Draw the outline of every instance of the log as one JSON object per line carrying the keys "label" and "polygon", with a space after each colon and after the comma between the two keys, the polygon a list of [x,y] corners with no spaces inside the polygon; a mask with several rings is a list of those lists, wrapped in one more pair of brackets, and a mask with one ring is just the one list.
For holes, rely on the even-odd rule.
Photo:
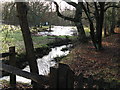
{"label": "log", "polygon": [[9,73],[11,73],[15,75],[18,75],[24,77],[28,79],[30,79],[36,82],[41,85],[48,85],[49,81],[49,78],[44,76],[32,73],[24,71],[23,71],[20,69],[9,65],[5,64],[2,63],[2,67],[0,67],[0,70],[5,71]]}

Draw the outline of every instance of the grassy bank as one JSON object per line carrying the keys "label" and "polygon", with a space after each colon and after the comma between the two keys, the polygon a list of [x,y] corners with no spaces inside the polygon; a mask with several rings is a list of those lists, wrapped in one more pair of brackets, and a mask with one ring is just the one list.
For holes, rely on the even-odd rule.
{"label": "grassy bank", "polygon": [[[5,52],[7,52],[9,47],[11,46],[15,46],[16,47],[16,51],[19,53],[24,52],[25,50],[24,43],[21,31],[20,32],[20,27],[16,26],[8,25],[1,25],[0,28],[0,36],[1,46],[2,50],[1,48],[0,53]],[[56,38],[61,39],[65,39],[66,37],[67,36],[36,36],[32,35],[32,36],[34,47],[35,48],[46,46],[47,46],[48,43],[54,42]],[[74,37],[68,37],[70,39],[74,39]],[[46,25],[44,28],[43,26],[43,29],[48,28]],[[30,28],[32,33],[33,29],[33,28]]]}

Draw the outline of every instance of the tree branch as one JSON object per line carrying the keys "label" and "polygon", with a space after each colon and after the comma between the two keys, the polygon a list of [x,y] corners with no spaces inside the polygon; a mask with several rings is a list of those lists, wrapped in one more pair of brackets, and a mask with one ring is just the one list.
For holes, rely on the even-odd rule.
{"label": "tree branch", "polygon": [[105,11],[111,7],[118,8],[120,8],[120,6],[118,6],[114,5],[116,6],[111,5],[113,6],[108,6],[103,10]]}
{"label": "tree branch", "polygon": [[66,20],[72,21],[75,22],[77,21],[73,18],[68,17],[63,15],[59,12],[59,7],[57,3],[55,1],[54,3],[56,6],[56,11],[58,16]]}
{"label": "tree branch", "polygon": [[91,22],[92,22],[91,18],[89,17],[91,17],[87,9],[83,4],[84,3],[80,3],[87,17],[90,23]]}
{"label": "tree branch", "polygon": [[65,2],[68,3],[69,5],[73,5],[71,6],[76,7],[78,5],[74,2]]}
{"label": "tree branch", "polygon": [[70,0],[69,1],[67,0],[62,0],[64,1],[70,5],[72,5],[74,7],[78,6],[76,5],[78,4]]}

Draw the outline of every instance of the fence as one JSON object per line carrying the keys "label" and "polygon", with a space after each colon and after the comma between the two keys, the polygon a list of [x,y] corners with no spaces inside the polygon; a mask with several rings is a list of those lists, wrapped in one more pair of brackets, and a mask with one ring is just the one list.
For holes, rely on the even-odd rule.
{"label": "fence", "polygon": [[[15,51],[15,47],[13,46],[14,47],[9,47],[9,52],[5,53],[3,53],[1,54],[2,58],[7,57],[9,57],[9,65],[14,66],[15,68],[16,63],[16,59],[15,55],[16,55]],[[13,88],[17,87],[16,86],[16,75],[12,74],[10,74],[10,86]]]}
{"label": "fence", "polygon": [[0,70],[1,70],[11,73],[10,76],[10,84],[11,88],[15,88],[16,86],[16,76],[14,75],[18,75],[32,80],[40,84],[41,85],[47,86],[46,85],[50,88],[53,88],[57,90],[63,88],[67,89],[82,88],[94,88],[98,89],[100,88],[107,89],[114,88],[118,88],[120,87],[120,83],[118,83],[115,81],[113,81],[109,83],[104,81],[104,79],[100,78],[102,79],[96,80],[92,77],[94,76],[90,76],[87,78],[85,78],[82,73],[77,76],[75,76],[73,71],[72,71],[68,65],[59,63],[58,67],[57,68],[53,67],[50,68],[50,73],[48,77],[40,75],[34,74],[24,71],[22,71],[22,70],[15,67],[16,60],[15,57],[15,47],[10,47],[9,49],[9,53],[3,53],[2,56],[3,57],[9,56],[10,61],[10,65],[8,65],[2,64],[2,68],[0,68]]}

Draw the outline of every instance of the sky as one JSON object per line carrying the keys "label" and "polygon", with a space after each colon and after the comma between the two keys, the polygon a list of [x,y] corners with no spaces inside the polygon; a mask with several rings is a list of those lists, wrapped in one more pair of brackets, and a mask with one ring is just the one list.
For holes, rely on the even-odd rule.
{"label": "sky", "polygon": [[[67,7],[70,9],[74,9],[73,8],[72,6],[67,4],[68,3],[64,3],[66,2],[62,0],[53,0],[56,1],[59,5],[61,10],[64,10],[66,6]],[[54,1],[52,0],[0,0],[1,3],[8,2],[14,1],[12,2],[17,1],[23,1],[21,2],[26,1],[32,1],[30,2],[34,1],[38,2],[38,1],[42,2],[43,1]],[[70,1],[76,2],[79,0],[72,0]],[[54,4],[52,4],[53,6],[51,7],[54,7]]]}
{"label": "sky", "polygon": [[[61,2],[63,0],[17,0],[16,1],[53,1]],[[115,2],[119,2],[120,0],[99,0],[100,1]],[[0,0],[0,2],[5,2],[8,1],[6,2],[14,1],[15,1],[16,0],[12,0]],[[77,2],[78,0],[65,0],[66,1],[72,1]],[[93,0],[88,0],[85,1],[92,2],[93,2],[93,1]],[[79,0],[80,1],[81,1],[83,0]],[[95,0],[94,1],[96,1],[98,0]]]}

